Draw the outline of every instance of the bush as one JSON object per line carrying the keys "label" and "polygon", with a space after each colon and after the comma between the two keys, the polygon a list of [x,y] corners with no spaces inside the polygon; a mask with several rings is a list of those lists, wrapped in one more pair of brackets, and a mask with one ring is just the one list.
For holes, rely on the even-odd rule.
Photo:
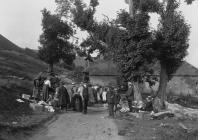
{"label": "bush", "polygon": [[77,82],[79,82],[83,81],[83,75],[84,67],[80,66],[79,66],[75,67],[75,68],[69,75],[70,77],[69,78],[73,79]]}
{"label": "bush", "polygon": [[20,103],[15,100],[19,98],[20,98],[22,93],[23,93],[23,91],[28,94],[31,94],[31,90],[20,87],[12,86],[8,87],[10,88],[6,87],[0,87],[0,110],[1,114],[19,115],[27,114],[31,114],[32,112],[32,111],[29,107],[29,103]]}

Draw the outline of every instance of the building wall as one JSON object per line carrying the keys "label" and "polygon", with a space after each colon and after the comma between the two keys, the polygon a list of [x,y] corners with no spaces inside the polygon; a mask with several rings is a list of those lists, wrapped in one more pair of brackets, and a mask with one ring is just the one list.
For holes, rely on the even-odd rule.
{"label": "building wall", "polygon": [[[197,86],[198,77],[178,77],[176,76],[172,78],[168,83],[167,88],[166,90],[168,94],[183,95],[187,95],[198,96],[198,84]],[[148,83],[146,83],[145,82],[144,87],[142,92],[146,93],[157,92],[159,85],[158,81],[155,85],[150,88]]]}

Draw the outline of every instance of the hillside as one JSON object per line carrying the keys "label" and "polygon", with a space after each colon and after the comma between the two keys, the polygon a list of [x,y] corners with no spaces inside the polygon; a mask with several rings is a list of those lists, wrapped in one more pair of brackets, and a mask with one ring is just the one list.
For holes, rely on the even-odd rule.
{"label": "hillside", "polygon": [[119,75],[117,66],[110,60],[106,61],[107,60],[99,60],[93,63],[91,63],[89,70],[91,75]]}
{"label": "hillside", "polygon": [[21,94],[32,94],[33,80],[33,79],[38,73],[47,69],[47,65],[38,59],[35,51],[30,49],[23,49],[19,47],[1,35],[0,36],[0,114],[8,113],[8,116],[14,116],[17,114],[21,115],[20,114],[24,112],[29,112],[29,110],[28,106],[26,106],[22,107],[19,103],[17,103],[15,99],[20,98]]}
{"label": "hillside", "polygon": [[0,34],[0,50],[7,50],[19,52],[23,52],[23,49],[19,47],[10,41],[6,38]]}
{"label": "hillside", "polygon": [[45,63],[44,63],[35,57],[37,57],[35,52],[30,49],[23,49],[14,44],[10,41],[1,35],[0,36],[0,66],[1,64],[0,71],[0,76],[13,76],[24,77],[28,79],[32,79],[36,74],[46,69],[47,67]]}

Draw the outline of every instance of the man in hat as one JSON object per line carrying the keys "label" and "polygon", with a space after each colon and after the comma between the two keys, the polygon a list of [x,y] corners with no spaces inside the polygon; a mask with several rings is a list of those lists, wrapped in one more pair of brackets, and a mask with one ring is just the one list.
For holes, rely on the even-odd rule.
{"label": "man in hat", "polygon": [[131,113],[133,111],[132,104],[132,103],[134,99],[134,91],[133,84],[130,82],[128,82],[128,90],[126,92],[126,96],[128,101],[128,105]]}

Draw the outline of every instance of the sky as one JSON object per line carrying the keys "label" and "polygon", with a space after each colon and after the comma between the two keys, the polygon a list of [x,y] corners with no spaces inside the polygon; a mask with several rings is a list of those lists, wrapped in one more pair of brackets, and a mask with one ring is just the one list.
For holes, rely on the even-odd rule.
{"label": "sky", "polygon": [[[7,38],[17,45],[24,48],[26,47],[34,49],[37,49],[39,45],[38,40],[39,36],[42,32],[41,22],[42,16],[41,11],[44,7],[53,12],[54,12],[56,8],[55,0],[0,0],[0,34]],[[180,9],[182,12],[186,20],[191,26],[191,33],[189,38],[189,42],[190,46],[188,50],[188,56],[184,59],[198,68],[198,53],[197,55],[198,49],[197,45],[198,43],[198,15],[197,17],[198,11],[198,0],[189,6],[183,4]],[[116,18],[116,12],[122,9],[128,9],[128,5],[122,0],[99,0],[100,5],[97,9],[96,18],[100,20],[105,17],[102,15],[105,15],[111,18]],[[151,26],[155,28],[157,24],[157,20],[156,16],[152,16],[151,22]],[[83,33],[78,32],[78,37],[85,37]],[[89,0],[84,0],[85,2],[89,2]]]}

